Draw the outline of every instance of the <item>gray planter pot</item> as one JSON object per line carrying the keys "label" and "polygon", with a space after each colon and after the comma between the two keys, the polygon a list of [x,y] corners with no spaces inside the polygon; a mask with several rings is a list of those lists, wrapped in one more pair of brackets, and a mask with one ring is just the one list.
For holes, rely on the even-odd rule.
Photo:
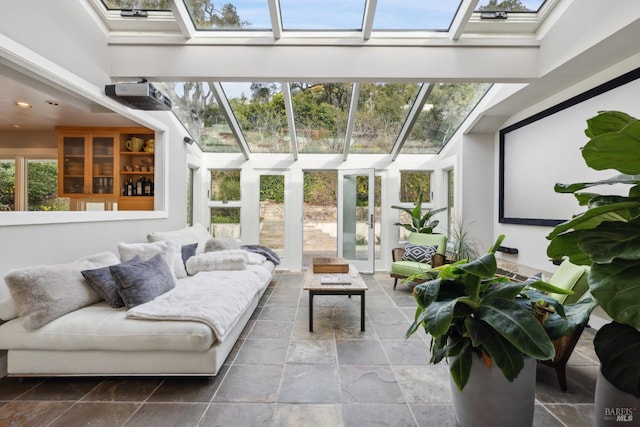
{"label": "gray planter pot", "polygon": [[536,359],[526,358],[524,368],[513,382],[509,382],[494,364],[490,370],[486,367],[482,360],[474,355],[470,377],[462,392],[458,390],[457,386],[451,377],[450,381],[453,400],[458,425],[462,427],[511,426],[527,427],[532,426],[535,406]]}
{"label": "gray planter pot", "polygon": [[599,372],[596,385],[595,400],[595,427],[629,426],[628,427],[640,426],[640,399],[631,394],[619,390],[613,385]]}

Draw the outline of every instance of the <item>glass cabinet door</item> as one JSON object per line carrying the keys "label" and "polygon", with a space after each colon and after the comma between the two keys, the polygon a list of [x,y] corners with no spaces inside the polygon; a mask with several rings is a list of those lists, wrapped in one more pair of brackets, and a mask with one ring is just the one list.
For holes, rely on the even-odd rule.
{"label": "glass cabinet door", "polygon": [[62,189],[64,194],[85,194],[85,168],[86,148],[84,136],[65,136],[63,139],[63,151],[62,155],[63,165],[63,176]]}
{"label": "glass cabinet door", "polygon": [[114,190],[114,146],[115,138],[112,136],[95,136],[91,138],[92,155],[91,159],[92,177],[91,190],[92,194],[113,194]]}

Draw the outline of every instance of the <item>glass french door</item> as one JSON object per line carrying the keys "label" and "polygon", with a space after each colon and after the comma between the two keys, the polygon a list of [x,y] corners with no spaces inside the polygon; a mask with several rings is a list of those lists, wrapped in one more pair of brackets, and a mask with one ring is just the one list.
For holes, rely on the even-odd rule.
{"label": "glass french door", "polygon": [[374,212],[375,169],[366,169],[364,170],[340,170],[338,177],[338,256],[346,259],[349,263],[354,265],[362,273],[374,273],[375,247],[375,219]]}

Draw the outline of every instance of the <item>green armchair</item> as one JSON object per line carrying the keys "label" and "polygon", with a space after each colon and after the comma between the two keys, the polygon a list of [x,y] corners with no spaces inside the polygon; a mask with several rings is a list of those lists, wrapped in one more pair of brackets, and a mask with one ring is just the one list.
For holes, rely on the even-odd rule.
{"label": "green armchair", "polygon": [[445,260],[446,247],[447,239],[445,235],[439,234],[429,234],[412,232],[409,236],[407,242],[410,245],[424,247],[422,248],[415,248],[418,254],[427,255],[434,250],[428,248],[436,246],[435,251],[429,260],[422,259],[419,261],[415,260],[420,258],[420,256],[416,257],[406,253],[407,246],[392,249],[392,262],[390,272],[391,277],[395,278],[393,288],[395,291],[399,279],[404,279],[412,276],[416,274],[444,264]]}
{"label": "green armchair", "polygon": [[[589,267],[576,265],[570,262],[566,259],[559,266],[548,282],[558,287],[574,291],[571,295],[551,294],[549,295],[566,306],[576,303],[583,298],[589,289],[588,282]],[[566,366],[569,359],[586,325],[581,323],[572,333],[553,340],[556,353],[555,358],[548,360],[539,360],[538,363],[554,368],[560,387],[562,391],[567,391]]]}

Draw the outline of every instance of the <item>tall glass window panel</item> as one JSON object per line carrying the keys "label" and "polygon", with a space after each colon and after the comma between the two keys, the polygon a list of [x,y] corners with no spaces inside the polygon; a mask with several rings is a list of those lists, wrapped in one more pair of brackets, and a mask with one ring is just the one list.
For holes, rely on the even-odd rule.
{"label": "tall glass window panel", "polygon": [[231,2],[217,2],[194,0],[184,0],[186,7],[197,30],[271,30],[271,22],[267,0],[234,0]]}
{"label": "tall glass window panel", "polygon": [[272,82],[258,82],[246,83],[222,83],[223,90],[229,101],[233,113],[238,123],[251,152],[258,153],[286,153],[291,152],[291,144],[285,107],[281,84]]}
{"label": "tall glass window panel", "polygon": [[364,17],[365,0],[344,0],[328,2],[325,0],[280,0],[281,18],[283,30],[353,30],[360,31],[362,28]]}
{"label": "tall glass window panel", "polygon": [[262,175],[260,178],[260,235],[259,240],[261,245],[269,247],[277,253],[280,257],[284,257],[285,241],[285,227],[284,188],[285,184],[284,175]]}
{"label": "tall glass window panel", "polygon": [[298,147],[300,153],[341,153],[343,150],[352,91],[352,83],[310,83],[298,82],[291,85],[293,109]]}
{"label": "tall glass window panel", "polygon": [[58,162],[54,160],[35,160],[31,159],[27,161],[27,210],[32,211],[70,211],[70,198],[59,198],[57,194],[58,188]]}
{"label": "tall glass window panel", "polygon": [[237,207],[222,208],[222,207],[210,208],[211,218],[210,216],[211,225],[210,229],[213,237],[231,237],[237,239],[241,237],[240,217],[241,213],[241,208]]}
{"label": "tall glass window panel", "polygon": [[373,30],[421,30],[448,31],[452,22],[461,3],[461,0],[422,0],[404,1],[400,2],[392,0],[378,0],[373,25]]}
{"label": "tall glass window panel", "polygon": [[446,145],[470,113],[492,85],[487,83],[447,83],[445,84],[436,84],[426,101],[401,151],[404,154],[436,154]]}
{"label": "tall glass window panel", "polygon": [[[431,193],[430,186],[431,171],[401,171],[400,180],[400,205],[411,209],[416,206],[419,194],[422,192],[422,215],[426,214],[430,209],[428,205]],[[405,211],[399,210],[400,215],[399,223],[404,224],[412,224],[412,216]],[[399,240],[405,240],[408,238],[410,231],[403,227],[399,227]]]}
{"label": "tall glass window panel", "polygon": [[375,203],[374,216],[374,236],[375,240],[374,245],[374,252],[376,261],[381,259],[381,226],[382,220],[381,197],[381,189],[382,179],[380,175],[376,175],[375,178],[374,205]]}
{"label": "tall glass window panel", "polygon": [[211,170],[211,179],[210,200],[226,203],[230,201],[241,201],[240,170]]}
{"label": "tall glass window panel", "polygon": [[361,87],[351,141],[349,153],[380,154],[389,153],[399,133],[416,98],[420,85],[413,83],[363,83]]}
{"label": "tall glass window panel", "polygon": [[303,175],[304,196],[303,211],[304,222],[303,227],[303,252],[306,258],[321,257],[335,257],[337,253],[337,186],[338,176],[336,170],[332,171],[305,171]]}
{"label": "tall glass window panel", "polygon": [[223,113],[214,96],[211,82],[160,82],[154,84],[167,96],[172,100],[172,110],[175,115],[196,142],[204,152],[241,152],[239,146]]}
{"label": "tall glass window panel", "polygon": [[186,211],[187,216],[186,221],[187,226],[193,226],[194,222],[193,220],[194,214],[194,178],[195,170],[189,166],[187,169],[187,181],[186,186],[187,198],[186,202],[187,212]]}
{"label": "tall glass window panel", "polygon": [[0,212],[12,211],[16,211],[15,195],[16,175],[15,160],[11,159],[0,159]]}
{"label": "tall glass window panel", "polygon": [[169,0],[102,0],[102,2],[106,8],[110,10],[133,9],[137,9],[151,11],[171,11],[171,8],[169,4]]}
{"label": "tall glass window panel", "polygon": [[544,0],[522,0],[518,1],[508,0],[480,0],[476,7],[476,11],[496,11],[519,12],[537,12],[544,3]]}

